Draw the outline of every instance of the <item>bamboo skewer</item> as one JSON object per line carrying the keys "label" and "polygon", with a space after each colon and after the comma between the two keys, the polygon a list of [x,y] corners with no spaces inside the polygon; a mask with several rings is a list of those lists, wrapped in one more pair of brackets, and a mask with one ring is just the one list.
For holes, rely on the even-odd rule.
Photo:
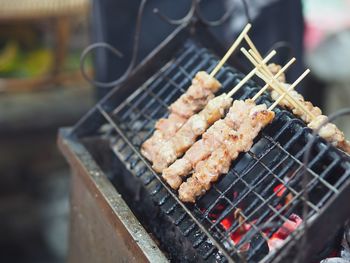
{"label": "bamboo skewer", "polygon": [[[256,74],[267,83],[276,91],[280,94],[284,94],[285,90],[285,88],[277,81],[272,78],[271,80],[269,76],[271,75],[273,77],[272,73],[267,69],[268,72],[265,70],[265,74],[261,73],[262,74],[258,73]],[[286,99],[296,108],[300,108],[302,110],[313,119],[315,116],[309,111],[305,107],[300,101],[296,100],[291,96],[290,97],[287,93]],[[257,65],[258,63],[248,52],[248,51],[243,48],[241,48],[242,51],[245,55],[253,64],[253,65]],[[258,55],[255,54],[255,57],[258,58]],[[266,76],[267,74],[269,72],[268,76]],[[267,67],[266,64],[265,67]]]}
{"label": "bamboo skewer", "polygon": [[[249,60],[253,63],[259,63],[260,59],[260,54],[258,54],[250,50],[248,54],[245,49],[245,54]],[[283,94],[284,94],[285,89],[282,87],[280,82],[276,80],[273,80],[268,82],[274,90],[275,89],[278,93]],[[263,67],[263,71],[261,72],[265,77],[270,78],[273,76],[271,72],[265,64]],[[292,97],[288,96],[286,99],[297,108],[299,107],[303,107],[303,105],[298,105],[298,101],[297,103]],[[257,74],[261,79],[264,76]],[[305,113],[307,113],[308,115],[307,109]]]}
{"label": "bamboo skewer", "polygon": [[211,77],[214,77],[223,65],[228,59],[236,49],[238,46],[247,35],[247,34],[251,27],[251,25],[252,24],[248,23],[240,34],[234,42],[230,48],[212,71],[210,74]]}
{"label": "bamboo skewer", "polygon": [[[288,68],[297,60],[293,57],[284,67],[280,69],[276,75],[275,74],[274,79],[276,79],[288,69]],[[267,84],[251,99],[254,101],[259,97],[266,91],[269,86],[269,84]]]}
{"label": "bamboo skewer", "polygon": [[[263,69],[266,70],[268,77],[272,77],[272,81],[270,81],[266,82],[266,79],[262,79],[267,83],[267,88],[269,84],[279,93],[282,95],[287,93],[284,93],[284,89],[280,84],[273,76],[271,72],[266,65],[263,65]],[[287,94],[287,97],[285,96],[288,101],[295,107],[301,109],[313,119],[315,118],[314,114],[312,114],[309,110],[304,107],[304,105],[297,100]],[[248,34],[246,34],[244,38],[252,51],[253,52],[250,52],[257,61],[261,61],[262,58],[261,55],[257,49],[253,42],[250,38]],[[249,60],[249,56],[245,54]],[[252,60],[250,61],[255,65]],[[257,75],[260,77],[258,73]]]}
{"label": "bamboo skewer", "polygon": [[259,60],[263,59],[262,58],[260,52],[259,52],[254,44],[250,38],[249,35],[245,35],[245,37],[244,37],[251,50],[253,50],[256,55],[257,55]]}
{"label": "bamboo skewer", "polygon": [[[290,103],[291,103],[297,108],[299,107],[314,120],[315,116],[309,111],[297,100],[296,100],[291,96],[289,96],[288,92],[284,92],[282,86],[278,88],[284,93],[282,93],[277,90],[275,85],[275,90],[281,94],[280,98],[271,106],[275,105],[273,108],[286,96]],[[259,52],[254,44],[251,40],[249,36],[250,35],[245,35],[245,39],[248,45],[250,46],[251,50],[250,54],[252,54],[253,58],[257,60],[257,61],[261,60],[261,56]],[[311,71],[308,69],[293,83],[297,83],[294,86],[294,87],[290,86],[287,91],[289,91],[293,90],[295,86]],[[274,82],[277,83],[277,86],[280,86],[278,80],[277,82],[275,78],[272,78],[272,80],[267,82],[266,87],[267,88],[269,84],[274,88]],[[266,65],[263,65],[263,69],[266,71],[269,76],[273,76],[271,72],[267,67]],[[241,48],[242,51],[253,64],[255,65],[251,59],[249,59],[249,53],[245,53]]]}
{"label": "bamboo skewer", "polygon": [[[259,64],[236,85],[227,95],[227,97],[230,97],[236,93],[251,77],[256,74],[259,69],[259,68],[263,65]],[[262,63],[266,63],[267,62],[275,55],[276,55],[276,51],[274,50],[273,49],[266,57],[266,58],[262,60]]]}
{"label": "bamboo skewer", "polygon": [[[314,114],[307,109],[300,101],[287,94],[287,95],[286,99],[296,108],[298,108],[305,112],[308,115],[313,119],[315,118]],[[278,93],[283,94],[284,94],[285,89],[284,88],[279,81],[272,81],[272,86],[275,85],[275,87],[273,87]],[[249,52],[258,63],[260,60],[260,54],[257,53],[252,50],[249,51]],[[271,76],[273,76],[267,65],[263,65],[263,69],[264,69],[268,77]],[[276,87],[278,87],[278,90],[276,90]]]}
{"label": "bamboo skewer", "polygon": [[[302,111],[312,119],[316,118],[315,117],[300,101],[294,98],[288,93],[286,97],[284,98],[287,100],[295,107],[293,108],[299,109]],[[277,86],[278,84],[272,80],[267,76],[263,74],[259,73],[256,75],[265,81],[276,91],[281,95],[285,93],[285,87],[284,87],[280,85],[278,89],[277,90]]]}
{"label": "bamboo skewer", "polygon": [[[290,91],[294,89],[309,73],[311,71],[308,69],[287,89],[269,108],[269,110],[273,110],[287,95]],[[250,53],[255,53],[256,56],[255,59],[261,60],[262,58],[260,54],[253,43],[248,35],[247,36],[246,34],[245,39],[253,52]],[[278,80],[277,79],[285,70],[287,68],[295,61],[295,58],[292,58],[276,75],[272,77],[272,81],[271,82]],[[253,100],[255,100],[268,88],[269,84],[267,83],[253,98]],[[243,48],[242,47],[242,51],[249,59],[249,53]],[[267,68],[268,73],[271,73],[268,75],[272,75],[272,74],[265,64],[261,66],[266,69]],[[260,65],[264,63],[263,62],[258,64]],[[256,62],[252,64],[256,65]],[[307,113],[310,114],[309,110]]]}
{"label": "bamboo skewer", "polygon": [[311,70],[307,69],[288,89],[270,106],[268,110],[273,110],[285,96],[299,84],[310,72],[310,71]]}
{"label": "bamboo skewer", "polygon": [[[255,54],[255,60],[256,58],[258,62],[259,61],[262,59],[261,55],[252,41],[249,36],[250,35],[245,35],[245,37],[244,37],[252,52],[253,58]],[[313,119],[316,117],[302,105],[299,101],[294,99],[293,97],[288,95],[286,99],[297,108],[299,107],[307,114]],[[268,76],[271,76],[272,78],[272,74],[271,71],[267,68],[266,64],[264,68],[264,65],[263,67],[267,72]],[[278,87],[278,89],[281,89],[280,91],[276,90],[276,85],[275,87],[271,87],[273,88],[278,92],[282,95],[284,91],[283,87],[282,90],[281,87]],[[296,105],[291,101],[295,101],[297,105]],[[275,83],[280,84],[278,81],[275,81]]]}

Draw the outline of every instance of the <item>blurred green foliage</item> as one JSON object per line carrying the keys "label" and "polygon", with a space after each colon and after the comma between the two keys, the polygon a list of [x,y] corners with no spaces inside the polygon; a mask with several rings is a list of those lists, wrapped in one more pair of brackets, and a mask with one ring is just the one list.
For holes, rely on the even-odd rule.
{"label": "blurred green foliage", "polygon": [[14,41],[8,41],[0,52],[0,76],[3,77],[21,78],[30,77],[36,77],[44,75],[50,72],[52,68],[53,64],[53,52],[46,48],[37,48],[30,51],[26,51],[20,48],[18,42]]}

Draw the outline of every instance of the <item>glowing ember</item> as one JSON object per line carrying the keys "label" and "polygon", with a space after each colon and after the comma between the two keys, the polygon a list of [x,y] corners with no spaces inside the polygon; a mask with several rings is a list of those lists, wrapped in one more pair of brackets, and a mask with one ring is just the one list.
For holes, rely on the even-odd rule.
{"label": "glowing ember", "polygon": [[[252,224],[256,224],[256,220],[246,222],[245,218],[242,216],[241,209],[236,209],[235,212],[228,216],[220,222],[221,226],[228,231],[237,220],[240,226],[237,230],[230,234],[231,239],[234,244],[238,244],[241,240],[252,228]],[[270,251],[280,247],[288,236],[302,223],[302,219],[296,214],[291,214],[288,219],[269,239],[267,243]],[[281,209],[284,205],[288,205],[293,199],[292,193],[285,195],[287,188],[282,184],[278,184],[273,190],[276,196],[281,198],[285,196],[284,200],[284,204],[277,205],[276,209]],[[216,212],[220,212],[224,209],[224,205],[218,205],[215,210],[211,217],[214,222],[217,219]],[[271,233],[271,229],[265,229],[260,233],[266,237],[268,237]],[[251,244],[247,243],[242,246],[241,250],[248,250]]]}
{"label": "glowing ember", "polygon": [[[241,227],[236,231],[231,234],[231,238],[236,245],[246,233],[251,229],[251,225],[247,223],[243,223]],[[231,227],[233,223],[236,219],[234,215],[232,215],[222,220],[220,224],[224,227],[225,230],[227,230]]]}
{"label": "glowing ember", "polygon": [[274,194],[275,192],[277,196],[280,197],[283,195],[286,190],[286,187],[284,185],[281,184],[277,185],[274,189]]}
{"label": "glowing ember", "polygon": [[283,243],[283,242],[298,226],[302,223],[302,219],[297,215],[295,214],[291,214],[288,220],[274,233],[270,239],[269,238],[268,244],[270,251],[280,247]]}
{"label": "glowing ember", "polygon": [[[296,214],[291,214],[289,217],[277,231],[273,233],[271,228],[266,228],[260,232],[260,236],[268,238],[267,244],[269,251],[275,250],[277,248],[281,247],[285,239],[302,223],[302,219]],[[238,207],[234,212],[229,215],[220,222],[220,224],[227,232],[232,228],[237,229],[229,235],[233,243],[237,245],[242,239],[250,231],[257,220],[246,221],[243,211]],[[277,210],[288,207],[288,206],[293,200],[293,196],[291,193],[287,193],[288,189],[283,184],[279,184],[273,188],[274,194],[279,197],[281,201],[275,208]],[[211,210],[209,216],[214,223],[218,218],[218,217],[225,208],[225,204],[217,204],[215,208]],[[240,247],[241,252],[248,251],[251,245],[251,240],[241,245],[243,246]],[[232,194],[235,200],[239,195],[236,191]],[[233,227],[233,223],[238,223],[239,227]],[[272,235],[269,239],[268,237],[272,234]]]}
{"label": "glowing ember", "polygon": [[[289,218],[272,236],[269,240],[268,244],[270,251],[275,249],[281,246],[284,240],[302,223],[302,219],[296,214],[292,214]],[[231,238],[234,243],[235,244],[239,243],[243,236],[252,228],[251,224],[247,223],[243,223],[241,227],[236,231],[231,234]],[[221,224],[225,230],[228,230],[232,225],[235,220],[236,220],[234,215],[232,215],[221,221]],[[266,237],[270,231],[269,229],[265,229],[263,233]],[[249,249],[249,244],[245,245],[243,250]],[[255,223],[255,220],[250,223]]]}

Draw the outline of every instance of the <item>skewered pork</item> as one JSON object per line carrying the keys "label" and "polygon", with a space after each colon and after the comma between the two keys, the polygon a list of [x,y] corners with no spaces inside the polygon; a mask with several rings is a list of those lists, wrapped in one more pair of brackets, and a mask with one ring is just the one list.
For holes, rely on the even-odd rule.
{"label": "skewered pork", "polygon": [[202,135],[202,139],[194,143],[188,150],[182,158],[175,161],[174,163],[164,170],[162,176],[173,189],[177,189],[181,185],[182,181],[201,160],[205,159],[217,148],[228,141],[229,138],[236,135],[236,131],[244,120],[249,117],[249,112],[255,105],[253,101],[249,100],[244,101],[236,100],[234,102],[225,118],[217,121]]}
{"label": "skewered pork", "polygon": [[319,115],[312,121],[308,124],[308,127],[314,130],[320,128],[320,130],[319,131],[319,135],[333,145],[337,147],[338,147],[346,152],[350,153],[350,142],[346,140],[343,132],[339,130],[335,124],[329,123],[325,124],[324,126],[320,127],[327,119],[328,117],[324,115]]}
{"label": "skewered pork", "polygon": [[[322,114],[320,109],[319,108],[314,106],[311,102],[305,100],[301,94],[294,90],[290,91],[289,90],[289,95],[303,104],[306,109],[311,112],[314,116],[318,116]],[[309,115],[305,113],[302,109],[297,108],[286,99],[284,99],[278,104],[289,109],[296,115],[298,116],[304,121],[308,123],[312,120],[311,119]],[[276,75],[281,68],[281,66],[273,63],[272,63],[267,66],[273,75]],[[281,74],[277,80],[281,83],[283,83],[284,92],[285,91],[286,91],[290,85],[285,83],[287,82],[286,81],[285,74]],[[271,95],[274,100],[277,100],[281,95],[280,93],[272,89],[271,91]]]}
{"label": "skewered pork", "polygon": [[160,145],[166,141],[171,137],[171,135],[175,134],[178,129],[185,123],[187,119],[181,116],[171,113],[168,118],[163,118],[157,121],[157,122],[155,126],[156,129],[153,134],[149,139],[144,142],[141,148],[141,153],[150,161],[152,161],[154,157],[154,151],[159,148]]}
{"label": "skewered pork", "polygon": [[179,187],[179,198],[184,202],[194,202],[196,198],[202,195],[209,190],[212,183],[218,180],[219,176],[228,172],[231,162],[236,159],[239,153],[248,151],[251,147],[254,139],[262,129],[274,119],[274,112],[267,110],[265,105],[257,105],[250,110],[248,118],[245,118],[239,127],[235,132],[234,136],[230,136],[227,140],[206,159],[198,163],[192,176]]}
{"label": "skewered pork", "polygon": [[[268,63],[268,68],[272,74],[273,76],[277,75],[279,71],[280,71],[282,67],[279,65],[274,63],[270,63],[269,65]],[[286,82],[286,78],[284,73],[282,73],[282,75],[281,73],[277,79],[280,83],[284,83]]]}
{"label": "skewered pork", "polygon": [[159,145],[173,136],[192,115],[204,108],[208,101],[214,97],[214,94],[222,85],[214,78],[209,75],[205,72],[202,71],[197,73],[195,77],[192,81],[192,84],[184,94],[169,107],[170,113],[168,118],[163,118],[158,121],[155,126],[156,129],[153,135],[142,144],[141,148],[141,152],[149,161],[153,161],[155,151],[159,149]]}
{"label": "skewered pork", "polygon": [[153,162],[153,167],[156,172],[161,172],[177,159],[180,156],[190,147],[194,144],[198,136],[202,135],[210,125],[224,116],[226,110],[231,106],[232,100],[225,93],[219,96],[210,100],[203,110],[199,113],[192,116],[188,120],[176,133],[173,137],[163,143],[159,144],[160,147],[154,155]]}
{"label": "skewered pork", "polygon": [[214,98],[214,94],[221,86],[218,80],[203,71],[199,71],[196,75],[194,79],[192,80],[192,84],[187,91],[187,92],[180,96],[180,98],[176,101],[169,107],[170,111],[178,115],[188,118],[205,107],[210,99]]}
{"label": "skewered pork", "polygon": [[[320,126],[327,118],[327,116],[323,115],[320,108],[316,107],[310,102],[305,100],[302,95],[297,92],[293,90],[289,92],[292,97],[300,101],[308,111],[312,113],[315,118],[313,119],[301,109],[293,107],[295,106],[285,99],[280,102],[280,105],[285,107],[291,110],[294,114],[298,116],[304,121],[308,123],[308,127],[314,130],[320,127]],[[350,153],[350,142],[345,139],[344,133],[337,128],[337,126],[331,123],[329,123],[322,127],[319,132],[319,136],[330,142],[333,145],[339,148],[348,153]],[[277,92],[272,89],[271,94],[272,98],[276,100],[281,95]],[[289,84],[285,84],[285,88],[288,87]]]}
{"label": "skewered pork", "polygon": [[[294,90],[290,91],[289,90],[289,95],[300,102],[300,103],[304,105],[304,107],[316,117],[322,114],[322,113],[319,107],[314,106],[311,102],[305,100],[301,94]],[[312,121],[312,120],[309,114],[306,114],[303,110],[299,108],[295,108],[293,104],[292,104],[286,99],[284,99],[278,104],[289,109],[297,116],[299,116],[304,122],[308,123]],[[280,93],[272,89],[271,94],[271,95],[274,100],[276,100],[280,97]],[[290,85],[289,84],[286,84],[282,85],[285,90],[287,90]]]}

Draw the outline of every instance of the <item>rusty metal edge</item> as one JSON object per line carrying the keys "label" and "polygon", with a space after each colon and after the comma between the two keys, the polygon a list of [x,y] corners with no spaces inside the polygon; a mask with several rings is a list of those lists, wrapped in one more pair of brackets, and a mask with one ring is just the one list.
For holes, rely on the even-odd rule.
{"label": "rusty metal edge", "polygon": [[117,191],[107,178],[87,151],[84,146],[69,136],[71,128],[62,128],[59,130],[58,141],[58,147],[70,164],[71,168],[82,170],[82,178],[88,189],[95,194],[98,203],[102,211],[108,219],[113,228],[122,231],[123,238],[125,238],[129,244],[135,244],[129,248],[141,262],[169,262],[165,256],[140,223]]}

